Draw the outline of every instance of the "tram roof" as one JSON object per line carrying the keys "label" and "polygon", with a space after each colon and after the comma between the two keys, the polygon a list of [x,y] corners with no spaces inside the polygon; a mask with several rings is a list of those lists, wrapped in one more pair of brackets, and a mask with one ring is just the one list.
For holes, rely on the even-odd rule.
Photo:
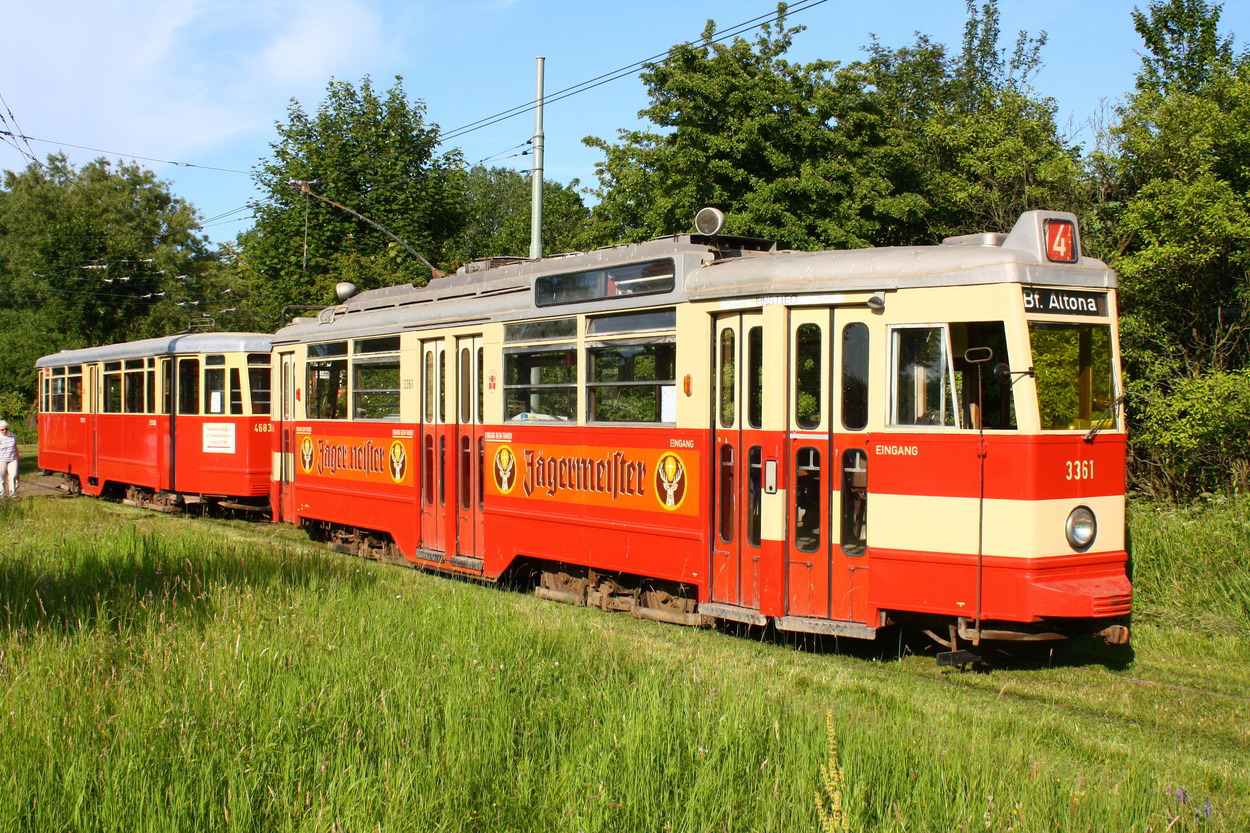
{"label": "tram roof", "polygon": [[[316,317],[298,318],[275,334],[274,344],[337,339],[485,322],[620,311],[692,300],[888,290],[907,288],[1005,283],[1112,288],[1116,285],[1115,273],[1099,260],[1080,256],[1075,264],[1051,264],[1045,257],[1044,222],[1057,219],[1077,223],[1074,214],[1034,211],[1023,214],[1009,234],[987,233],[950,238],[937,245],[871,248],[810,252],[776,250],[768,241],[686,234],[541,259],[497,258],[463,267],[454,275],[432,280],[427,286],[402,285],[367,291],[336,307],[328,307]],[[541,307],[535,305],[536,279],[661,259],[673,259],[676,277],[672,292],[615,296],[611,298]]]}
{"label": "tram roof", "polygon": [[266,334],[227,332],[217,333],[196,333],[168,336],[80,349],[68,350],[42,357],[36,361],[35,367],[55,367],[96,362],[170,355],[237,352],[269,352],[273,336]]}

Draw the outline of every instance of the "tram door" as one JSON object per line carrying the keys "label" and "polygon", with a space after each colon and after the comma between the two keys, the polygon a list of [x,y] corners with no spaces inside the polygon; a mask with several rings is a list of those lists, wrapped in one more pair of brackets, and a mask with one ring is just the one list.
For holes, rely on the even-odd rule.
{"label": "tram door", "polygon": [[832,485],[830,474],[831,387],[829,383],[831,314],[829,309],[812,308],[789,310],[787,349],[787,458],[789,506],[786,551],[786,613],[791,616],[830,618],[831,578],[830,504]]}
{"label": "tram door", "polygon": [[276,415],[280,439],[279,470],[278,474],[279,486],[279,504],[278,509],[281,519],[291,521],[295,516],[293,503],[296,445],[294,412],[295,374],[294,352],[283,352],[279,354],[280,393],[278,409]]}
{"label": "tram door", "polygon": [[484,436],[482,428],[482,411],[484,392],[482,376],[483,364],[482,339],[480,335],[457,337],[455,362],[456,420],[455,438],[456,544],[457,556],[481,559],[483,550]]}
{"label": "tram door", "polygon": [[868,422],[868,324],[850,319],[869,312],[816,309],[790,309],[788,333],[788,450],[790,502],[786,550],[787,615],[852,621],[857,589],[862,597],[867,585],[866,558],[868,476],[865,432]]}
{"label": "tram door", "polygon": [[714,459],[712,464],[714,484],[711,581],[711,599],[716,602],[756,609],[760,608],[762,431],[763,401],[763,315],[757,311],[722,314],[716,318],[713,351],[715,375],[712,421],[715,435]]}
{"label": "tram door", "polygon": [[446,471],[446,436],[442,427],[446,422],[446,360],[444,343],[441,339],[422,342],[421,355],[421,418],[420,438],[421,458],[421,546],[425,549],[445,552]]}
{"label": "tram door", "polygon": [[97,443],[98,415],[102,410],[99,395],[99,364],[92,364],[88,366],[86,398],[83,400],[87,403],[86,412],[87,428],[89,439],[89,462],[87,474],[87,478],[79,480],[85,485],[90,484],[95,486],[95,481],[98,476],[98,448]]}

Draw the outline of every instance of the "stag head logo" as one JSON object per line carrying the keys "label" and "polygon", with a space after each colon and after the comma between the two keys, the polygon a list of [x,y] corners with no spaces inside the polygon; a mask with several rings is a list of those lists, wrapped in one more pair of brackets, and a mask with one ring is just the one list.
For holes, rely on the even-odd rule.
{"label": "stag head logo", "polygon": [[671,452],[663,455],[658,462],[656,469],[655,481],[657,498],[662,506],[667,510],[672,511],[680,507],[685,497],[687,480],[686,475],[686,468],[680,456]]}
{"label": "stag head logo", "polygon": [[500,493],[508,494],[515,485],[515,477],[516,457],[509,446],[505,445],[499,448],[494,457],[493,473],[496,485]]}
{"label": "stag head logo", "polygon": [[301,441],[300,446],[300,455],[303,472],[306,474],[312,471],[314,452],[314,447],[312,439],[308,436],[304,436]]}
{"label": "stag head logo", "polygon": [[401,483],[406,473],[407,465],[407,452],[402,442],[398,441],[393,441],[390,446],[389,461],[389,472],[392,479],[395,483]]}

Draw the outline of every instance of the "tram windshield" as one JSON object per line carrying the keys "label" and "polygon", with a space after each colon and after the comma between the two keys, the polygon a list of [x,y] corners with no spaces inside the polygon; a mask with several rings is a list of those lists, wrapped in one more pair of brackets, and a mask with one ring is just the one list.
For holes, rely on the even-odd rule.
{"label": "tram windshield", "polygon": [[1111,428],[1115,425],[1114,392],[1114,373],[1110,327],[1106,325],[1039,322],[1031,322],[1029,328],[1042,430]]}

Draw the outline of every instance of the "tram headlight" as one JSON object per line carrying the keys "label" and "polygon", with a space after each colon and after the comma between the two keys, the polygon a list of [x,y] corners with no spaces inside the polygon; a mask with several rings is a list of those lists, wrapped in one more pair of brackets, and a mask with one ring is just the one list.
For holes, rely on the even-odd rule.
{"label": "tram headlight", "polygon": [[1092,545],[1097,533],[1097,522],[1093,511],[1085,506],[1079,506],[1072,510],[1066,521],[1065,528],[1066,539],[1073,548],[1079,550],[1086,550]]}

